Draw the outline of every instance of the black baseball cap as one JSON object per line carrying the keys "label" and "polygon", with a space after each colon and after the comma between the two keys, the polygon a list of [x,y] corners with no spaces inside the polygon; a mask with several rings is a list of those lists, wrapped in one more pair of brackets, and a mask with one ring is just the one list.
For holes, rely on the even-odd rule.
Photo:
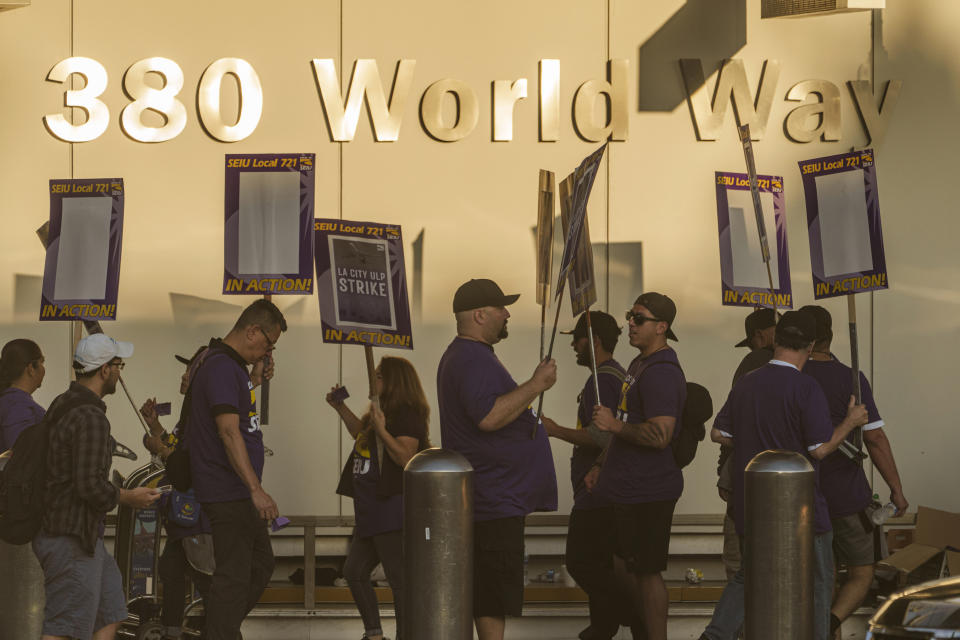
{"label": "black baseball cap", "polygon": [[826,308],[818,305],[805,305],[798,310],[809,314],[814,317],[816,326],[815,332],[816,336],[816,342],[821,342],[831,340],[833,336],[832,327],[832,316]]}
{"label": "black baseball cap", "polygon": [[668,296],[655,292],[646,292],[638,297],[633,305],[642,305],[649,310],[656,319],[667,322],[668,326],[666,337],[675,341],[679,340],[672,330],[671,326],[676,316],[677,311],[675,303]]}
{"label": "black baseball cap", "polygon": [[776,326],[776,335],[798,338],[806,342],[811,343],[815,341],[816,337],[816,321],[813,315],[804,311],[800,310],[798,311],[789,311],[783,314]]}
{"label": "black baseball cap", "polygon": [[453,299],[453,309],[454,313],[490,306],[495,307],[511,305],[518,299],[520,294],[505,295],[499,286],[493,281],[489,279],[471,279],[458,288]]}
{"label": "black baseball cap", "polygon": [[777,323],[775,310],[769,308],[762,308],[752,311],[744,320],[745,338],[736,344],[735,347],[740,347],[749,346],[749,342],[755,332],[772,327],[776,326]]}
{"label": "black baseball cap", "polygon": [[[615,342],[621,333],[621,329],[617,324],[615,319],[608,314],[600,311],[591,311],[589,316],[591,326],[595,336],[600,338],[601,342]],[[560,331],[559,333],[573,336],[576,341],[587,336],[587,313],[585,312],[580,315],[577,323],[574,329],[569,331]]]}

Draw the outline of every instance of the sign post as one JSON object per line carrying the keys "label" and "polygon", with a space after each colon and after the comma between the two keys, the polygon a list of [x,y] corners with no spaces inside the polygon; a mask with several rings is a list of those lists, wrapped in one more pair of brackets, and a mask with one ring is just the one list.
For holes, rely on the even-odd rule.
{"label": "sign post", "polygon": [[[848,305],[852,378],[852,385],[856,404],[861,402],[860,372],[855,293],[888,289],[888,283],[879,207],[879,198],[873,149],[857,151],[799,162],[805,193],[811,261],[815,299],[846,296]],[[866,457],[862,450],[862,428],[854,430],[852,446],[845,442],[840,451],[860,462]]]}

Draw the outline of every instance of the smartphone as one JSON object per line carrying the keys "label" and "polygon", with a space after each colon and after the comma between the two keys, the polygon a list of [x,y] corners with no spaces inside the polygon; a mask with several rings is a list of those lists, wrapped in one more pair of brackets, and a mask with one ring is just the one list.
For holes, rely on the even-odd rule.
{"label": "smartphone", "polygon": [[155,409],[157,416],[165,416],[170,415],[172,411],[170,402],[165,402],[163,403],[159,403],[155,405]]}
{"label": "smartphone", "polygon": [[290,524],[290,520],[287,518],[282,516],[278,516],[271,525],[271,529],[275,532],[280,530],[284,528]]}
{"label": "smartphone", "polygon": [[342,402],[349,397],[349,393],[345,387],[339,387],[332,392],[332,400],[335,402]]}
{"label": "smartphone", "polygon": [[170,493],[173,489],[172,485],[161,485],[156,488],[156,490],[163,494],[167,494]]}

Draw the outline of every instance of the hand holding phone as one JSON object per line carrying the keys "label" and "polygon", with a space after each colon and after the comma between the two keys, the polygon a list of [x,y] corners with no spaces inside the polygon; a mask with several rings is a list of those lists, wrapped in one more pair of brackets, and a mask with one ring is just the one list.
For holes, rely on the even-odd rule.
{"label": "hand holding phone", "polygon": [[333,406],[335,406],[343,403],[350,395],[345,387],[338,385],[332,389],[330,393],[327,394],[326,398],[327,402]]}

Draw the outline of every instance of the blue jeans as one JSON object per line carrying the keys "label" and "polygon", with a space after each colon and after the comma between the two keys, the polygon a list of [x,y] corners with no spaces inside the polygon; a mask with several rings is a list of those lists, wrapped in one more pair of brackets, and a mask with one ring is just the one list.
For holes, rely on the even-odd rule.
{"label": "blue jeans", "polygon": [[[830,610],[834,577],[833,570],[832,531],[814,536],[813,560],[814,564],[814,640],[829,640],[829,632]],[[714,612],[712,619],[701,637],[710,640],[736,640],[743,625],[744,617],[744,569],[742,565],[725,588]]]}

